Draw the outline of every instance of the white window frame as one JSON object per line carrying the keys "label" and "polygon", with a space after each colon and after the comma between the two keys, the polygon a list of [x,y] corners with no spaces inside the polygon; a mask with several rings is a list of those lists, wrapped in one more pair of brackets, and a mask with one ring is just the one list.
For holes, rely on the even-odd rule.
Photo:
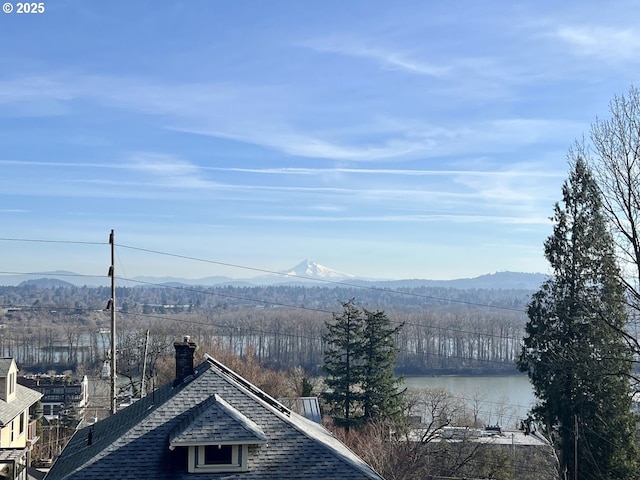
{"label": "white window frame", "polygon": [[27,416],[27,411],[24,411],[19,417],[19,436],[22,436],[25,431],[27,423],[28,425]]}
{"label": "white window frame", "polygon": [[248,453],[248,445],[231,445],[232,449],[232,458],[230,464],[205,464],[205,445],[189,446],[188,457],[188,469],[189,473],[218,472],[241,472],[248,471],[247,463]]}

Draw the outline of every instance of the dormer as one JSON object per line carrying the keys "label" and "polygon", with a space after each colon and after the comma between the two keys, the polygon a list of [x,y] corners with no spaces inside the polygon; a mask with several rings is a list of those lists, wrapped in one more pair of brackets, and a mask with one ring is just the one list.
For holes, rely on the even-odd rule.
{"label": "dormer", "polygon": [[12,401],[16,399],[16,393],[17,375],[18,371],[17,366],[13,358],[0,358],[0,400],[10,403]]}
{"label": "dormer", "polygon": [[216,394],[187,412],[182,420],[171,433],[169,440],[169,447],[172,451],[177,448],[188,448],[188,473],[205,473],[240,472],[248,470],[249,447],[267,443],[267,437],[260,427]]}

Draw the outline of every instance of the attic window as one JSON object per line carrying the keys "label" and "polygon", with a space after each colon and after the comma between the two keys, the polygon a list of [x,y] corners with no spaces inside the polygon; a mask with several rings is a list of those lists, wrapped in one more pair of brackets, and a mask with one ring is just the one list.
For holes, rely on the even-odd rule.
{"label": "attic window", "polygon": [[247,465],[248,445],[201,445],[189,447],[189,473],[214,472],[226,472],[247,471]]}
{"label": "attic window", "polygon": [[263,430],[253,421],[248,418],[241,412],[222,399],[219,395],[215,395],[198,404],[189,415],[185,415],[171,432],[169,438],[169,446],[171,450],[181,447],[188,447],[188,469],[190,473],[240,472],[248,470],[249,446],[266,444],[267,438]]}
{"label": "attic window", "polygon": [[233,463],[232,459],[233,457],[233,447],[230,445],[206,445],[204,448],[204,465],[229,465]]}

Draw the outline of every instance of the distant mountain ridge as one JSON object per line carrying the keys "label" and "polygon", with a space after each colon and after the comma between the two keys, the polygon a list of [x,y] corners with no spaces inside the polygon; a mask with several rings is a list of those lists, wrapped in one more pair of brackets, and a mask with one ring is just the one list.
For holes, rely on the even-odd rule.
{"label": "distant mountain ridge", "polygon": [[[510,272],[498,272],[475,277],[446,280],[413,279],[385,280],[361,278],[329,268],[309,259],[306,259],[289,269],[251,278],[238,279],[222,276],[213,276],[196,279],[188,279],[176,277],[163,277],[143,276],[135,277],[129,280],[116,277],[118,286],[134,287],[139,286],[201,286],[205,287],[218,286],[244,286],[248,287],[266,285],[293,284],[315,286],[324,284],[352,286],[357,285],[385,288],[399,288],[436,287],[462,289],[513,289],[536,290],[550,276],[540,273]],[[17,286],[24,283],[44,288],[49,287],[72,286],[105,287],[111,285],[108,277],[87,276],[65,271],[41,272],[25,275],[0,275],[0,285]]]}
{"label": "distant mountain ridge", "polygon": [[48,278],[39,278],[31,279],[20,282],[18,286],[23,287],[28,286],[32,286],[38,288],[46,288],[69,287],[74,287],[75,285],[67,281],[56,278],[50,277]]}

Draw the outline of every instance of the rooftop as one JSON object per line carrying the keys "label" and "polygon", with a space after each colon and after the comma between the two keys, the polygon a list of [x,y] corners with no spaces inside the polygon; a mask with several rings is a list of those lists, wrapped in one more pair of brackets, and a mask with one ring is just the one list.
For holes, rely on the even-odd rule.
{"label": "rooftop", "polygon": [[176,386],[169,384],[113,415],[76,433],[50,471],[47,480],[95,480],[107,478],[131,479],[150,478],[157,480],[203,478],[202,474],[187,474],[187,457],[183,446],[203,442],[214,444],[228,444],[246,442],[251,445],[247,473],[206,473],[206,480],[224,478],[271,479],[295,478],[304,479],[382,479],[369,466],[320,425],[293,412],[209,356],[206,361],[195,368],[195,373]]}

